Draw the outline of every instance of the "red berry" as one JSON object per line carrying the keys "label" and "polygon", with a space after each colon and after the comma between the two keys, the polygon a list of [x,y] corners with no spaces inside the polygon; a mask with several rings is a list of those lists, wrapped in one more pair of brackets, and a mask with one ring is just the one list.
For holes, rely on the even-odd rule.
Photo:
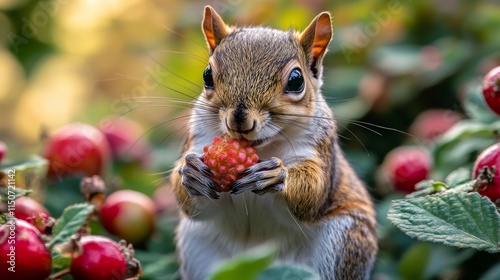
{"label": "red berry", "polygon": [[111,158],[108,144],[106,138],[98,129],[86,124],[77,123],[73,123],[63,127],[54,133],[47,142],[45,148],[44,155],[49,161],[49,167],[48,176],[53,179],[62,177],[71,174],[82,174],[86,176],[99,175],[103,176]]}
{"label": "red berry", "polygon": [[0,279],[33,280],[44,280],[50,275],[52,268],[52,262],[51,255],[40,238],[40,234],[34,226],[23,220],[18,219],[14,225],[10,223],[15,221],[10,219],[7,223],[0,226]]}
{"label": "red berry", "polygon": [[489,147],[482,152],[477,158],[474,164],[473,171],[473,178],[477,178],[480,180],[479,183],[478,191],[480,195],[488,197],[491,201],[495,202],[500,199],[500,142]]}
{"label": "red berry", "polygon": [[415,191],[415,185],[421,181],[427,179],[431,169],[431,161],[430,156],[427,151],[423,150],[422,148],[410,146],[404,146],[396,148],[386,155],[383,165],[384,170],[394,188],[405,193],[409,193]]}
{"label": "red berry", "polygon": [[426,141],[431,141],[436,139],[443,134],[461,120],[462,116],[454,111],[442,109],[434,109],[432,110],[428,110],[420,113],[412,124],[409,130],[412,135],[419,139]]}
{"label": "red berry", "polygon": [[497,66],[488,72],[483,79],[482,88],[484,97],[488,105],[496,114],[500,115],[500,66]]}
{"label": "red berry", "polygon": [[121,280],[125,279],[127,270],[124,254],[116,242],[104,236],[82,236],[80,240],[83,250],[82,254],[74,258],[71,263],[70,272],[74,280],[108,280],[112,279]]}
{"label": "red berry", "polygon": [[121,190],[113,193],[105,200],[100,212],[100,217],[103,227],[110,233],[120,238],[125,239],[128,243],[138,244],[147,240],[153,232],[155,228],[155,205],[152,199],[142,193],[130,190]]}
{"label": "red berry", "polygon": [[29,197],[23,196],[15,200],[15,205],[14,214],[16,218],[26,220],[31,217],[37,213],[41,214],[50,215],[48,210],[43,206],[39,203],[33,199]]}
{"label": "red berry", "polygon": [[2,162],[3,158],[5,155],[7,151],[7,147],[5,143],[1,141],[0,142],[0,163]]}
{"label": "red berry", "polygon": [[229,135],[225,134],[224,136],[214,138],[212,144],[204,147],[204,162],[210,169],[214,175],[213,181],[218,186],[221,192],[225,192],[229,191],[230,185],[235,182],[244,170],[258,162],[259,158],[250,142],[245,140],[241,140],[231,139]]}
{"label": "red berry", "polygon": [[138,162],[145,167],[149,166],[150,160],[151,150],[144,137],[144,132],[141,126],[135,121],[123,117],[111,116],[102,121],[99,126],[99,128],[105,136],[109,144],[113,158],[119,160],[129,162]]}

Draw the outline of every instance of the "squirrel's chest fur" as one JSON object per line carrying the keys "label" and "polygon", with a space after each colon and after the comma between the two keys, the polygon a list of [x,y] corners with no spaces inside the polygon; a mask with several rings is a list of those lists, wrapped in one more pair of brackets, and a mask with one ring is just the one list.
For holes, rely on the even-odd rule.
{"label": "squirrel's chest fur", "polygon": [[231,259],[248,250],[267,243],[272,243],[276,245],[277,251],[275,262],[282,262],[311,268],[323,275],[334,275],[334,268],[332,264],[338,262],[342,255],[335,252],[340,252],[344,243],[342,234],[352,225],[352,218],[343,216],[323,222],[312,224],[301,223],[294,218],[285,206],[284,202],[277,200],[271,195],[260,196],[252,193],[247,193],[237,196],[226,193],[221,195],[220,199],[209,203],[203,211],[198,214],[203,216],[200,220],[194,220],[186,217],[182,218],[177,233],[180,258],[190,261],[184,269],[189,274],[186,279],[206,279],[208,273],[222,261]]}

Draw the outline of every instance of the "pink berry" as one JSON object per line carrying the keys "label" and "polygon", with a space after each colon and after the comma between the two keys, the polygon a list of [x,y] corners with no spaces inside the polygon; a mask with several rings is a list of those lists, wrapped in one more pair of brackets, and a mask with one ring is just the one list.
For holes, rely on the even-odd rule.
{"label": "pink berry", "polygon": [[147,167],[150,165],[151,157],[151,150],[144,136],[144,132],[139,123],[127,118],[115,116],[111,116],[101,121],[99,128],[103,133],[108,141],[111,152],[114,159],[126,162],[139,162],[143,167]]}
{"label": "pink berry", "polygon": [[63,127],[54,133],[48,140],[45,147],[44,155],[49,161],[49,167],[48,176],[53,179],[59,179],[67,175],[74,174],[82,174],[87,176],[98,175],[104,175],[105,171],[111,160],[111,156],[106,138],[102,132],[90,125],[78,123],[73,123]]}
{"label": "pink berry", "polygon": [[461,120],[462,116],[454,111],[442,109],[434,109],[421,112],[412,124],[409,131],[413,135],[420,140],[429,141],[435,140],[443,134]]}
{"label": "pink berry", "polygon": [[82,254],[74,258],[71,263],[70,272],[74,280],[105,280],[114,279],[121,280],[126,279],[127,267],[124,255],[117,243],[107,237],[99,236],[83,236],[80,240],[83,250]]}
{"label": "pink berry", "polygon": [[488,197],[491,201],[495,202],[500,199],[500,142],[489,147],[482,152],[477,158],[474,164],[473,171],[473,177],[481,180],[478,183],[478,191],[480,195]]}
{"label": "pink berry", "polygon": [[404,146],[396,148],[386,155],[384,160],[383,167],[390,181],[394,188],[405,193],[409,193],[415,191],[415,185],[421,181],[427,179],[431,169],[431,161],[429,153],[425,150],[421,148],[412,146]]}
{"label": "pink berry", "polygon": [[139,192],[131,190],[119,190],[109,195],[104,202],[100,211],[100,219],[103,226],[108,232],[133,244],[139,244],[146,241],[151,235],[155,229],[155,218],[156,208],[153,200],[147,196]]}
{"label": "pink berry", "polygon": [[[18,218],[15,223],[8,222],[0,226],[0,279],[33,280],[44,280],[50,275],[52,268],[52,260],[51,255],[40,237],[39,231],[31,224]],[[9,270],[10,266],[16,271]]]}
{"label": "pink berry", "polygon": [[0,163],[1,163],[7,151],[7,147],[5,143],[1,141],[0,142]]}
{"label": "pink berry", "polygon": [[38,202],[31,198],[26,196],[22,196],[15,200],[15,207],[14,214],[16,218],[26,220],[36,214],[41,214],[50,215],[47,209]]}
{"label": "pink berry", "polygon": [[500,66],[497,66],[488,72],[483,79],[482,88],[484,97],[488,105],[496,114],[500,115]]}
{"label": "pink berry", "polygon": [[212,144],[204,147],[204,162],[211,170],[214,175],[213,181],[215,182],[221,192],[229,192],[231,184],[235,182],[244,170],[258,162],[259,158],[255,150],[251,145],[249,141],[233,139],[228,135],[226,134],[222,136],[214,138]]}

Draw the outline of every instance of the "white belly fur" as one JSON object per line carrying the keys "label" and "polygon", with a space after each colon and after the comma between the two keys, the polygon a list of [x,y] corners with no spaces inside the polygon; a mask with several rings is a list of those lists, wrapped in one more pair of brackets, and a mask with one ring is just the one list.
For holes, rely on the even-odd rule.
{"label": "white belly fur", "polygon": [[253,247],[270,242],[274,242],[278,249],[276,261],[307,266],[320,274],[322,279],[333,279],[333,267],[336,260],[339,256],[334,252],[338,252],[344,242],[341,233],[345,233],[352,222],[351,218],[341,217],[325,222],[313,225],[296,222],[285,206],[284,202],[278,200],[272,193],[261,196],[249,192],[239,195],[221,194],[221,199],[212,201],[205,198],[200,198],[199,215],[194,219],[183,217],[180,222],[177,234],[178,253],[183,261],[181,267],[183,279],[191,280],[206,279],[210,273],[221,261],[230,259]]}

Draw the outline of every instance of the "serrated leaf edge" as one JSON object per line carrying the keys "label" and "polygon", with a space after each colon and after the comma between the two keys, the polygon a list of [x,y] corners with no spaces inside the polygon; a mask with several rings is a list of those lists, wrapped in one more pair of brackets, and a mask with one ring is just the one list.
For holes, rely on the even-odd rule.
{"label": "serrated leaf edge", "polygon": [[81,209],[83,210],[87,207],[86,220],[93,211],[94,209],[93,205],[86,203],[79,203],[77,204],[73,204],[65,208],[61,216],[57,221],[58,221],[53,231],[51,240],[48,242],[47,247],[51,248],[55,245],[57,244],[65,241],[64,239],[60,240],[61,239],[60,237],[61,233],[66,226],[71,222],[71,220],[66,222],[64,226],[61,226],[61,220],[65,215],[65,213],[67,213],[73,209],[71,208],[81,207],[79,206],[84,206],[86,207]]}
{"label": "serrated leaf edge", "polygon": [[[420,197],[412,199],[400,199],[392,201],[392,205],[387,214],[387,218],[397,227],[409,236],[424,241],[442,243],[449,246],[462,247],[468,247],[480,250],[484,250],[491,253],[496,253],[500,252],[500,245],[493,240],[486,240],[472,234],[459,228],[438,216],[416,204],[417,201],[426,199],[426,197]],[[409,232],[405,230],[407,228],[402,224],[398,223],[397,220],[403,220],[399,216],[403,215],[395,212],[393,204],[397,201],[409,203],[424,210],[434,217],[440,220],[463,233],[464,235],[469,236],[473,239],[478,240],[478,244],[484,244],[478,247],[470,246],[459,246],[451,242],[441,238],[437,239],[433,239],[426,236],[421,236],[413,232]],[[486,207],[494,208],[498,218],[497,220],[498,224],[496,228],[497,235],[499,235],[500,221],[500,216],[497,211],[495,206],[486,197],[481,197],[476,193],[458,193],[460,194],[453,193],[452,196],[458,197],[461,195],[465,196],[476,195],[480,198],[479,203],[487,201],[488,205]],[[432,195],[434,197],[449,195],[451,194],[448,192]],[[482,227],[477,227],[480,228],[482,233],[484,232]],[[500,240],[500,236],[496,238]],[[463,204],[462,200],[459,202]],[[485,234],[483,235],[487,236],[489,235]]]}

